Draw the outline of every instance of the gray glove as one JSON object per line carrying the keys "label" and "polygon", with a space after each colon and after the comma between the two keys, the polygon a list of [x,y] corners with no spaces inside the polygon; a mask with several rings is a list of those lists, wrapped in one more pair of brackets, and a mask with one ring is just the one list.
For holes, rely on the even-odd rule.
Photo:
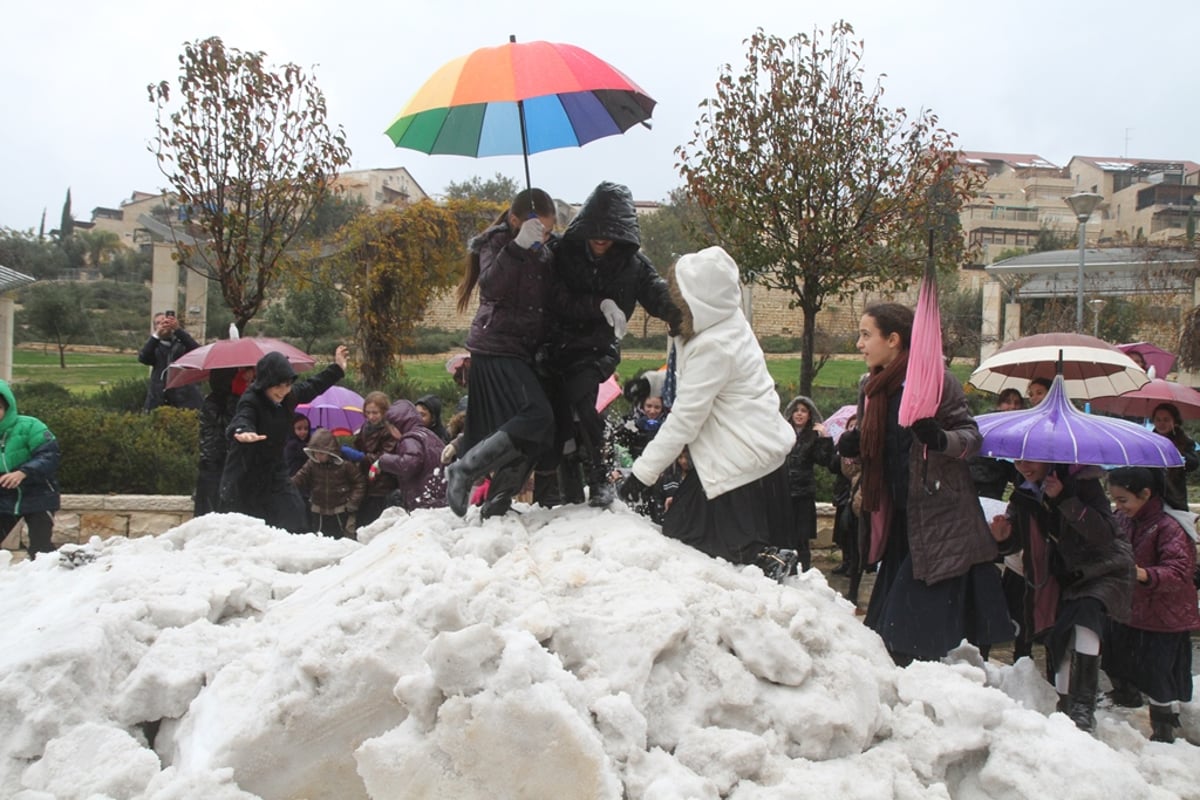
{"label": "gray glove", "polygon": [[600,306],[600,310],[608,323],[612,327],[613,332],[617,339],[622,339],[627,330],[627,320],[623,312],[612,299],[606,299],[601,301]]}
{"label": "gray glove", "polygon": [[534,217],[525,221],[521,226],[514,240],[517,245],[524,249],[529,249],[538,244],[543,243],[545,232],[545,227],[539,218]]}

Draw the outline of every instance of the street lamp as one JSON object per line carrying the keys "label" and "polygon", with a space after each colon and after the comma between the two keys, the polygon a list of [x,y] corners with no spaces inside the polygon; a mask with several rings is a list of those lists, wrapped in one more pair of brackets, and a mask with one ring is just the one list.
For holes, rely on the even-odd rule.
{"label": "street lamp", "polygon": [[1101,312],[1106,303],[1105,299],[1097,297],[1092,299],[1088,302],[1092,309],[1093,315],[1093,336],[1098,338],[1098,328]]}
{"label": "street lamp", "polygon": [[1064,198],[1066,203],[1070,206],[1078,221],[1078,239],[1079,259],[1077,275],[1076,304],[1076,332],[1083,332],[1084,279],[1085,251],[1086,239],[1086,224],[1094,210],[1104,198],[1099,194],[1092,192],[1078,192]]}

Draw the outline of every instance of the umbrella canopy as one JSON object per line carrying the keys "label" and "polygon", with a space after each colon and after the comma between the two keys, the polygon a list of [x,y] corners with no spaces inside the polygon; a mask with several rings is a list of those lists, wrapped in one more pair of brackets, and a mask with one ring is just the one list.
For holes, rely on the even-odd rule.
{"label": "umbrella canopy", "polygon": [[935,416],[941,401],[945,368],[942,344],[941,323],[933,256],[933,232],[930,230],[928,255],[924,275],[922,279],[912,327],[905,383],[898,414],[899,424],[907,427],[917,420]]}
{"label": "umbrella canopy", "polygon": [[1116,397],[1105,397],[1093,399],[1090,404],[1094,410],[1131,417],[1149,417],[1160,403],[1171,403],[1175,405],[1184,419],[1200,419],[1200,392],[1190,387],[1161,379],[1155,378],[1140,388]]}
{"label": "umbrella canopy", "polygon": [[982,436],[980,455],[995,458],[1021,459],[1041,462],[1111,466],[1143,466],[1159,468],[1183,466],[1183,458],[1171,440],[1125,420],[1086,414],[1076,409],[1065,394],[1064,378],[1057,375],[1047,396],[1033,409],[990,413],[975,417]]}
{"label": "umbrella canopy", "polygon": [[503,46],[482,48],[446,63],[423,84],[384,132],[395,145],[431,154],[449,154],[476,157],[520,153],[525,159],[526,182],[529,186],[528,154],[552,149],[581,146],[599,138],[623,133],[634,125],[649,120],[656,102],[624,74],[589,52],[571,45],[541,41],[521,43],[511,41]]}
{"label": "umbrella canopy", "polygon": [[219,340],[200,347],[178,358],[170,365],[166,389],[207,380],[213,369],[255,366],[262,357],[270,352],[280,352],[286,357],[296,371],[307,371],[315,365],[315,359],[301,350],[283,341],[267,337]]}
{"label": "umbrella canopy", "polygon": [[615,375],[610,375],[607,380],[599,384],[597,399],[595,406],[597,412],[602,412],[618,397],[622,395],[622,388]]}
{"label": "umbrella canopy", "polygon": [[1176,359],[1176,355],[1145,341],[1139,342],[1118,344],[1116,347],[1127,354],[1138,353],[1142,358],[1146,369],[1153,367],[1155,371],[1155,375],[1161,378],[1165,378],[1173,367]]}
{"label": "umbrella canopy", "polygon": [[983,361],[972,373],[968,382],[979,390],[997,393],[1011,387],[1025,394],[1029,381],[1037,376],[1051,381],[1056,375],[1056,364],[1061,355],[1063,363],[1062,371],[1067,395],[1074,399],[1089,399],[1097,397],[1119,395],[1138,388],[1149,381],[1149,376],[1124,353],[1099,338],[1077,333],[1051,333],[1027,336],[1010,342]]}
{"label": "umbrella canopy", "polygon": [[826,433],[832,438],[835,444],[840,438],[845,431],[850,418],[856,414],[857,410],[857,404],[848,404],[839,408],[823,421]]}
{"label": "umbrella canopy", "polygon": [[322,427],[328,429],[336,436],[344,436],[351,435],[361,427],[365,419],[362,408],[365,398],[348,388],[334,385],[316,397],[311,402],[297,405],[296,411],[305,415],[314,427]]}

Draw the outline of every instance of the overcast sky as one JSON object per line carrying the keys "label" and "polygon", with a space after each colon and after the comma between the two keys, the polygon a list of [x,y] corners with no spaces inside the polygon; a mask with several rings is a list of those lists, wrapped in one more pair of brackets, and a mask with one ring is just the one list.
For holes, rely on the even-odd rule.
{"label": "overcast sky", "polygon": [[56,227],[66,189],[71,187],[75,218],[87,220],[95,206],[116,207],[135,190],[157,191],[166,184],[146,146],[154,124],[146,84],[176,77],[182,43],[218,34],[229,46],[266,52],[269,61],[312,67],[327,99],[330,122],[344,126],[353,152],[352,168],[407,167],[424,190],[436,195],[451,181],[499,172],[520,179],[520,157],[433,156],[393,147],[382,131],[426,78],[442,63],[479,47],[538,39],[576,44],[611,62],[658,101],[651,131],[638,126],[624,135],[530,157],[533,182],[565,200],[580,202],[601,179],[627,183],[639,200],[659,200],[680,183],[673,150],[692,136],[699,102],[710,95],[722,64],[744,65],[744,41],[758,26],[784,38],[845,17],[864,40],[868,75],[882,75],[888,105],[932,109],[965,149],[1035,153],[1063,166],[1073,154],[1200,161],[1200,60],[1193,40],[1200,27],[1200,4],[1194,0],[1054,0],[1014,0],[1000,4],[942,0],[843,0],[837,4],[807,0],[656,0],[523,4],[476,0],[430,2],[222,0],[169,4],[131,0],[101,3],[70,1],[10,3],[0,30],[0,94],[5,112],[0,129],[0,227],[35,229],[45,208],[48,228]]}

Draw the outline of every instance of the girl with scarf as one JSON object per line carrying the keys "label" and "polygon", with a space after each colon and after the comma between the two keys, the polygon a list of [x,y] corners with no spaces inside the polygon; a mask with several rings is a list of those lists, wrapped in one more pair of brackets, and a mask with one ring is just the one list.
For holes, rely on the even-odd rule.
{"label": "girl with scarf", "polygon": [[857,416],[860,426],[840,437],[838,451],[844,457],[861,457],[862,537],[868,549],[864,563],[880,565],[864,621],[880,635],[897,664],[941,658],[964,639],[982,647],[1012,639],[1013,634],[994,561],[997,552],[965,461],[979,449],[981,437],[959,382],[947,370],[944,375],[941,402],[934,417],[917,420],[910,429],[899,426],[898,416],[908,362],[913,316],[912,309],[892,302],[869,306],[861,319],[857,345],[870,372],[861,381]]}

